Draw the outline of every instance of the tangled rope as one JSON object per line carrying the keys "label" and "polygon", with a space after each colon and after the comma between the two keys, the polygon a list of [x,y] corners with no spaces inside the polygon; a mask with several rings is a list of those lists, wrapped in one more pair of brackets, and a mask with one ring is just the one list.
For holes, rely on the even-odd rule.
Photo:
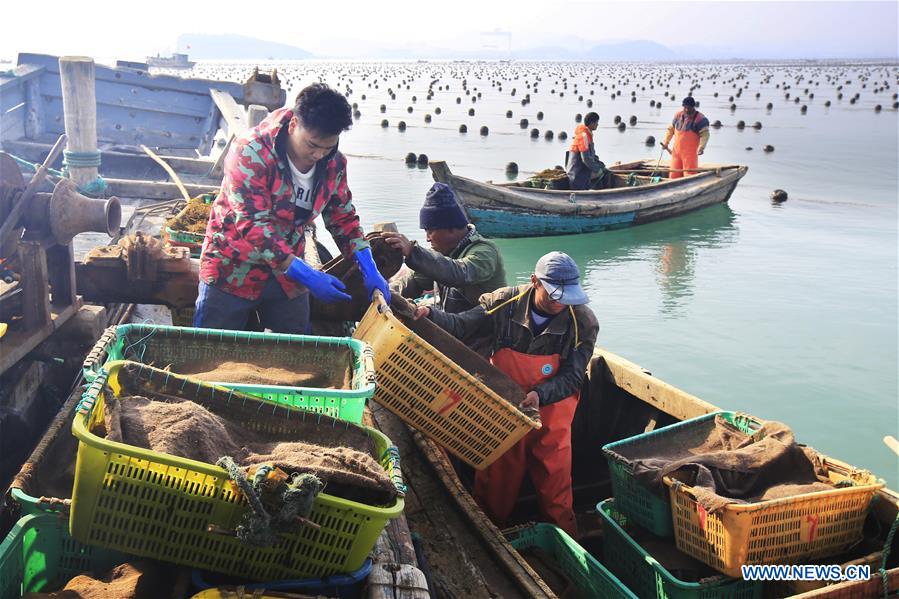
{"label": "tangled rope", "polygon": [[236,536],[245,543],[261,547],[271,546],[276,542],[279,535],[296,529],[297,524],[308,523],[306,519],[312,511],[315,498],[324,489],[324,483],[313,473],[294,473],[288,476],[281,470],[270,464],[260,465],[256,470],[250,483],[245,473],[231,457],[224,456],[215,463],[226,470],[230,479],[234,482],[247,499],[252,511],[245,513],[235,531]]}

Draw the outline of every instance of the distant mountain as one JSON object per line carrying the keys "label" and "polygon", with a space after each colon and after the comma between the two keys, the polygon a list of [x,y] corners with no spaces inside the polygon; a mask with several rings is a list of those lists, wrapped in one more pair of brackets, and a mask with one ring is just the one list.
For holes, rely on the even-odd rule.
{"label": "distant mountain", "polygon": [[679,58],[679,54],[673,50],[661,44],[655,42],[642,40],[631,40],[633,41],[607,42],[595,45],[581,58],[590,60],[631,61],[675,60]]}
{"label": "distant mountain", "polygon": [[333,57],[371,59],[462,59],[575,60],[628,61],[678,60],[680,54],[670,48],[652,41],[637,40],[608,41],[599,43],[579,39],[577,48],[545,45],[508,51],[480,47],[480,40],[476,37],[457,40],[452,45],[466,49],[454,49],[433,46],[423,43],[411,43],[387,46],[373,42],[358,42],[351,45],[336,44],[331,48],[318,48],[316,54],[294,46],[240,35],[226,34],[209,35],[192,33],[179,35],[177,45],[178,51],[188,53],[191,59],[248,59],[252,60],[281,59],[305,59],[317,57]]}
{"label": "distant mountain", "polygon": [[404,59],[418,58],[425,59],[477,59],[496,60],[501,59],[534,60],[558,60],[637,61],[678,60],[679,54],[670,48],[654,42],[638,40],[597,43],[589,42],[581,44],[580,50],[559,46],[540,46],[515,50],[511,52],[494,49],[479,49],[457,50],[435,47],[424,44],[412,44],[390,47],[357,48],[351,55],[359,58]]}
{"label": "distant mountain", "polygon": [[204,59],[208,60],[225,59],[249,59],[256,60],[279,59],[292,60],[313,58],[314,54],[295,46],[245,36],[230,34],[215,34],[211,35],[191,33],[180,34],[177,41],[178,52],[187,52],[191,59]]}

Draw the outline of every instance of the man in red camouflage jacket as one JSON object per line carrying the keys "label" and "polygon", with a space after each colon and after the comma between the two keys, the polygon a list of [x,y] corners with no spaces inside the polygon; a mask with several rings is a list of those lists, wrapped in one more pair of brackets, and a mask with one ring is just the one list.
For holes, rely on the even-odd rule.
{"label": "man in red camouflage jacket", "polygon": [[309,319],[309,292],[323,303],[350,300],[339,279],[312,268],[303,261],[305,241],[303,228],[320,215],[344,257],[356,257],[370,295],[376,287],[389,299],[388,285],[376,268],[356,214],[346,176],[346,158],[337,150],[339,135],[352,125],[351,110],[344,96],[323,84],[313,84],[300,91],[294,107],[277,109],[259,125],[235,140],[226,158],[222,188],[212,207],[201,255],[199,291],[193,326],[210,328],[243,329],[251,312],[256,311],[263,326],[275,332],[306,333]]}

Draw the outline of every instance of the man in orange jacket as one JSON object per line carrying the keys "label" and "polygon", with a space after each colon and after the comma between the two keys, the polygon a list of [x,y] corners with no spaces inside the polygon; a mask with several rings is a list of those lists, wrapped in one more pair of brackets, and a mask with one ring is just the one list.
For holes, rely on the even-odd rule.
{"label": "man in orange jacket", "polygon": [[540,258],[528,284],[501,288],[481,296],[476,307],[458,314],[450,314],[433,307],[419,307],[415,318],[426,317],[463,342],[485,335],[490,336],[490,363],[515,381],[527,394],[522,406],[539,407],[542,428],[530,432],[486,469],[476,473],[474,495],[477,502],[497,526],[504,527],[514,508],[525,476],[529,476],[537,492],[539,506],[544,518],[577,538],[578,530],[573,509],[571,428],[587,366],[592,356],[599,328],[596,316],[587,305],[589,299],[580,284],[580,272],[572,257],[554,250]]}
{"label": "man in orange jacket", "polygon": [[598,128],[599,114],[590,111],[584,118],[583,124],[577,125],[569,152],[566,168],[570,183],[570,190],[583,190],[590,189],[594,180],[602,177],[605,173],[605,166],[596,155],[593,140],[593,132]]}
{"label": "man in orange jacket", "polygon": [[[696,174],[692,169],[698,168],[698,156],[702,155],[709,138],[709,121],[703,114],[696,110],[696,103],[693,97],[687,95],[682,102],[683,110],[677,113],[667,131],[661,146],[671,154],[671,170],[668,175],[670,179],[679,178],[683,176]],[[673,148],[669,148],[669,142],[674,138]]]}

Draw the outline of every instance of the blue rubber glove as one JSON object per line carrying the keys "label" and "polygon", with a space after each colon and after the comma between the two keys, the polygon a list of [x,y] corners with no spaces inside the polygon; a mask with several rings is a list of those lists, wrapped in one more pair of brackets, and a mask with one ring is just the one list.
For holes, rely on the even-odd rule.
{"label": "blue rubber glove", "polygon": [[307,287],[312,295],[318,300],[327,303],[352,300],[349,294],[344,293],[345,285],[336,277],[314,269],[298,257],[294,257],[285,274],[292,279]]}
{"label": "blue rubber glove", "polygon": [[387,304],[390,304],[390,295],[389,286],[387,282],[378,270],[373,258],[372,253],[370,248],[365,248],[355,253],[355,257],[361,271],[366,289],[370,299],[372,298],[374,289],[378,289],[382,293]]}

